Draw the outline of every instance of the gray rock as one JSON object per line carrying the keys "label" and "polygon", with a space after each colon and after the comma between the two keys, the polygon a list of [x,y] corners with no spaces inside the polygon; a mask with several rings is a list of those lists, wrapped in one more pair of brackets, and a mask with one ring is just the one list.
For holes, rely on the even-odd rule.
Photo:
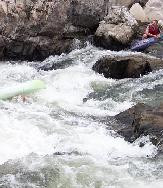
{"label": "gray rock", "polygon": [[133,4],[138,3],[143,7],[145,6],[148,1],[149,0],[111,0],[111,4],[113,5],[117,5],[124,6],[131,8]]}
{"label": "gray rock", "polygon": [[106,56],[100,59],[96,62],[92,68],[95,71],[99,73],[104,75],[107,78],[119,79],[128,78],[137,78],[150,72],[153,70],[157,70],[161,68],[163,68],[163,60],[142,54],[130,54],[132,55],[120,56],[110,57],[112,56]]}
{"label": "gray rock", "polygon": [[106,14],[108,3],[108,1],[106,0],[74,0],[72,1],[71,2],[68,17],[69,20],[74,26],[88,28],[92,29],[97,28],[97,27],[99,23],[104,17]]}
{"label": "gray rock", "polygon": [[136,32],[137,22],[135,19],[129,12],[126,7],[120,7],[114,6],[116,7],[111,7],[108,14],[100,24],[96,31],[95,36],[95,43],[99,46],[103,46],[104,48],[111,49],[121,49],[128,45],[131,41],[132,40],[134,35]]}
{"label": "gray rock", "polygon": [[29,0],[27,1],[23,1],[18,4],[9,4],[8,7],[7,12],[4,11],[5,1],[2,5],[0,11],[0,33],[5,41],[8,41],[5,45],[5,50],[4,54],[0,53],[0,57],[5,56],[5,58],[14,59],[43,60],[50,55],[52,55],[68,52],[71,50],[74,38],[87,38],[87,36],[95,32],[100,20],[102,20],[106,14],[107,6],[108,1],[104,0],[72,0],[59,0],[51,1],[47,0],[33,1]]}
{"label": "gray rock", "polygon": [[[97,45],[112,49],[121,49],[130,42],[135,32],[136,23],[129,13],[126,8],[109,8],[118,2],[122,5],[128,6],[130,0],[126,2],[127,1],[92,0],[50,0],[28,0],[26,1],[20,1],[17,4],[13,3],[0,2],[0,34],[3,39],[4,48],[2,48],[2,53],[0,53],[0,58],[17,59],[40,60],[44,59],[50,55],[53,55],[68,52],[72,49],[72,45],[74,38],[85,39],[91,34],[92,36],[96,32],[95,40]],[[99,27],[100,20],[101,22]]]}

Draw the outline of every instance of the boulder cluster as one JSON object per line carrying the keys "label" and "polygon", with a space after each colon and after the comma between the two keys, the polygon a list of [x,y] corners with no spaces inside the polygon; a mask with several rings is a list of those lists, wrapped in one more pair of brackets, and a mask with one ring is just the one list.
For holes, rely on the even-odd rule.
{"label": "boulder cluster", "polygon": [[51,55],[65,53],[71,51],[75,38],[86,40],[88,36],[92,35],[94,39],[94,44],[108,49],[119,50],[123,49],[128,46],[133,39],[137,34],[139,24],[129,10],[135,3],[139,3],[141,6],[145,6],[148,0],[81,0],[0,0],[0,59],[13,59],[36,60],[42,60]]}

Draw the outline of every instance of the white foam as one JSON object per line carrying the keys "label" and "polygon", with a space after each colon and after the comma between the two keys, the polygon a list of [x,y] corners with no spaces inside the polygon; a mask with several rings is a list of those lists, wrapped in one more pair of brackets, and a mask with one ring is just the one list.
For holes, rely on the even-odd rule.
{"label": "white foam", "polygon": [[[108,161],[117,160],[122,161],[132,158],[133,161],[148,157],[154,157],[157,153],[157,148],[147,141],[144,147],[140,148],[138,143],[127,143],[123,138],[117,137],[113,131],[111,132],[101,123],[90,117],[95,116],[112,116],[131,107],[135,103],[133,99],[135,94],[147,88],[153,88],[162,83],[162,78],[163,72],[159,71],[135,80],[129,79],[125,79],[120,81],[111,79],[107,79],[100,75],[93,72],[91,68],[97,59],[104,55],[125,55],[132,52],[115,52],[99,50],[90,46],[85,47],[87,48],[74,50],[68,55],[63,54],[60,56],[50,57],[44,62],[55,62],[65,60],[67,58],[71,59],[72,63],[71,67],[46,72],[42,71],[38,72],[33,68],[29,67],[27,63],[22,65],[0,65],[1,80],[0,85],[2,86],[10,84],[11,85],[26,80],[36,78],[44,80],[48,88],[28,97],[25,103],[20,100],[16,100],[0,102],[0,116],[1,120],[0,131],[0,162],[1,164],[8,160],[23,157],[33,152],[39,155],[50,155],[56,152],[66,152],[70,153],[76,151],[80,153],[82,160],[88,160],[87,166],[91,169],[92,165],[95,170],[93,178],[98,177],[102,183],[102,188],[109,187],[108,181],[108,175],[103,168],[108,165]],[[119,174],[120,181],[117,185],[131,185],[133,188],[132,177],[127,172],[128,166],[112,166],[110,163],[108,168]],[[83,99],[91,92],[101,92],[119,93],[115,96],[109,95],[110,97],[101,99],[97,98],[88,98],[87,102],[83,103]],[[75,178],[76,174],[66,161],[63,168],[74,173],[71,174],[72,181],[76,187]],[[115,174],[110,174],[110,181],[114,181]],[[130,180],[129,182],[123,178],[123,168],[126,174],[124,176]],[[141,182],[143,187],[147,186],[144,182],[137,180],[137,183]],[[73,156],[73,160],[76,160],[77,156]],[[159,187],[161,184],[155,181]],[[110,187],[116,187],[116,185],[110,185]],[[65,161],[70,160],[65,157]],[[85,169],[84,174],[87,174]],[[77,170],[81,170],[79,167]]]}

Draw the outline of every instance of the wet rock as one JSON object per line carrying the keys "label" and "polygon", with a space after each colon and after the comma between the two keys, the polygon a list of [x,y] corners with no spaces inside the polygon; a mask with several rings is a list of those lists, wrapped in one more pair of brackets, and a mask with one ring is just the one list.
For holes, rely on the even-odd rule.
{"label": "wet rock", "polygon": [[95,42],[97,45],[112,49],[121,49],[129,43],[135,33],[135,28],[137,24],[134,18],[129,13],[127,9],[123,7],[112,7],[112,5],[121,5],[128,6],[136,1],[129,1],[89,0],[62,0],[58,1],[40,0],[30,0],[26,1],[21,1],[17,2],[15,1],[8,3],[8,1],[0,1],[0,34],[4,40],[5,48],[2,48],[3,53],[0,53],[0,58],[4,57],[10,59],[42,60],[51,55],[59,54],[71,51],[74,38],[85,39],[90,35],[92,35],[96,32]]}
{"label": "wet rock", "polygon": [[145,53],[147,53],[154,56],[161,58],[163,58],[163,42],[162,42],[155,44],[149,47],[145,50]]}
{"label": "wet rock", "polygon": [[51,60],[48,60],[52,58],[50,57],[48,58],[44,61],[40,63],[41,62],[37,63],[33,63],[30,65],[34,67],[38,70],[42,70],[46,71],[59,69],[63,69],[70,66],[71,64],[72,66],[72,60],[70,59],[66,59],[61,61],[59,60],[55,61]]}
{"label": "wet rock", "polygon": [[[67,11],[69,3],[64,1],[57,2],[41,1],[39,3],[36,1],[30,2],[29,0],[28,4],[21,4],[21,11],[17,10],[16,13],[14,9],[9,9],[6,18],[7,18],[6,22],[3,26],[3,31],[2,35],[7,41],[5,48],[4,56],[9,59],[19,59],[38,60],[42,60],[52,54],[59,54],[67,52],[71,50],[72,41],[62,36],[64,32],[64,25],[67,19]],[[15,8],[18,8],[16,4]]]}
{"label": "wet rock", "polygon": [[4,55],[4,54],[6,42],[5,37],[4,39],[2,35],[0,35],[0,57],[2,57],[3,59]]}
{"label": "wet rock", "polygon": [[127,8],[115,6],[110,8],[108,14],[100,24],[96,31],[95,36],[95,43],[97,46],[101,46],[105,48],[110,49],[116,50],[122,49],[130,43],[134,36],[136,32],[137,22],[134,17],[130,14]]}
{"label": "wet rock", "polygon": [[145,12],[147,16],[149,19],[150,20],[155,19],[162,20],[163,18],[162,10],[163,8],[163,4],[162,0],[149,0],[146,5],[144,11],[145,9]]}
{"label": "wet rock", "polygon": [[138,103],[140,104],[138,104],[130,109],[115,116],[115,117],[120,124],[123,124],[124,128],[119,130],[118,133],[123,136],[124,136],[127,141],[132,142],[136,140],[139,137],[144,135],[145,136],[149,135],[152,142],[154,144],[162,148],[163,140],[163,134],[162,136],[163,130],[163,107],[162,103],[159,107],[151,107],[147,105]]}
{"label": "wet rock", "polygon": [[[10,59],[21,59],[38,60],[42,60],[44,59],[52,53],[53,53],[53,46],[58,44],[56,43],[48,37],[43,37],[39,36],[37,37],[27,37],[26,39],[22,40],[10,40],[6,46],[5,49],[5,53],[4,51],[5,57],[6,57]],[[62,46],[63,48],[63,45]]]}
{"label": "wet rock", "polygon": [[109,78],[117,79],[130,78],[137,78],[150,72],[154,70],[157,70],[163,67],[163,60],[161,59],[155,58],[151,56],[143,55],[145,54],[137,53],[139,54],[134,54],[123,56],[116,56],[114,57],[110,56],[106,56],[100,59],[96,62],[92,68],[95,71],[99,73],[104,75],[104,77]]}

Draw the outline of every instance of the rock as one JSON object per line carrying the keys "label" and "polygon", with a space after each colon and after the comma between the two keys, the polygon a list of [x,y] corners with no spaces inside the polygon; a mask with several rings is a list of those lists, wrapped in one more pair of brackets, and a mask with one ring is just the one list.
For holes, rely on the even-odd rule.
{"label": "rock", "polygon": [[93,29],[98,27],[100,21],[103,19],[106,14],[108,1],[106,0],[100,0],[102,1],[96,0],[72,0],[71,3],[68,16],[69,21],[75,26],[80,27]]}
{"label": "rock", "polygon": [[137,22],[135,19],[129,12],[126,7],[120,7],[114,6],[116,7],[111,7],[108,14],[100,24],[96,31],[95,36],[95,43],[97,46],[101,46],[108,49],[114,49],[112,50],[118,49],[118,50],[123,48],[128,45],[133,38],[134,34],[135,34],[135,30],[137,26]]}
{"label": "rock", "polygon": [[143,22],[147,21],[147,17],[144,10],[139,3],[137,3],[133,4],[134,5],[130,8],[130,12],[135,18],[135,19],[140,21]]}
{"label": "rock", "polygon": [[143,104],[137,104],[137,105],[128,110],[117,115],[115,117],[118,122],[118,123],[123,124],[123,126],[124,128],[118,131],[118,133],[126,138],[124,139],[130,142],[136,141],[135,140],[139,137],[145,135],[145,136],[149,135],[152,142],[154,144],[158,146],[159,144],[162,149],[163,139],[163,134],[162,136],[163,130],[163,105],[161,105],[158,107],[151,107],[147,105]]}
{"label": "rock", "polygon": [[[93,35],[96,31],[95,43],[99,46],[111,49],[121,49],[131,41],[135,33],[135,29],[137,24],[134,18],[133,18],[125,7],[112,7],[112,5],[121,5],[128,6],[138,1],[127,0],[127,1],[122,0],[118,1],[100,0],[48,0],[19,0],[15,1],[0,1],[0,34],[4,41],[5,48],[2,48],[3,53],[0,53],[0,58],[13,59],[41,60],[48,57],[48,56],[68,52],[72,49],[74,38],[85,40],[89,35]],[[139,1],[140,3],[145,1]]]}
{"label": "rock", "polygon": [[117,0],[119,1],[115,0],[111,0],[110,2],[112,5],[116,5],[117,7],[117,5],[121,6],[125,6],[126,7],[131,8],[133,4],[138,3],[143,7],[145,6],[148,1],[149,0]]}
{"label": "rock", "polygon": [[[18,59],[22,60],[27,59],[32,61],[33,60],[43,60],[52,54],[60,54],[60,52],[66,53],[70,52],[72,42],[73,41],[68,39],[63,41],[60,39],[55,38],[51,39],[50,37],[46,37],[39,36],[37,37],[31,37],[27,38],[23,41],[14,40],[9,42],[5,49],[5,56],[9,58],[10,59]],[[64,42],[64,46],[63,44]]]}
{"label": "rock", "polygon": [[131,6],[129,5],[133,3],[133,0],[117,0],[119,1],[115,0],[110,0],[111,5],[114,6],[127,6],[125,7]]}
{"label": "rock", "polygon": [[73,44],[73,39],[65,38],[64,34],[65,30],[65,25],[67,22],[67,12],[70,7],[70,1],[63,1],[65,0],[57,1],[51,1],[53,2],[48,1],[26,1],[26,4],[21,3],[14,5],[8,7],[8,12],[5,20],[1,18],[1,26],[0,30],[3,37],[7,42],[5,45],[5,50],[4,54],[5,58],[10,59],[19,59],[38,60],[42,60],[52,54],[59,54],[71,51],[72,42]]}
{"label": "rock", "polygon": [[110,56],[106,56],[100,59],[96,62],[92,68],[94,71],[104,75],[104,77],[109,78],[117,79],[130,78],[137,78],[150,72],[154,70],[157,70],[163,67],[163,61],[162,59],[154,58],[155,57],[145,55],[140,53],[136,54],[132,53],[134,54],[123,56],[116,56],[114,57]]}
{"label": "rock", "polygon": [[162,14],[163,6],[163,1],[161,0],[149,0],[146,5],[144,10],[149,20],[157,19],[159,20],[163,20],[163,12]]}
{"label": "rock", "polygon": [[163,42],[161,42],[156,44],[155,44],[149,47],[145,50],[145,53],[147,53],[156,57],[163,58]]}
{"label": "rock", "polygon": [[134,3],[139,3],[142,7],[146,7],[145,6],[149,0],[134,0]]}

